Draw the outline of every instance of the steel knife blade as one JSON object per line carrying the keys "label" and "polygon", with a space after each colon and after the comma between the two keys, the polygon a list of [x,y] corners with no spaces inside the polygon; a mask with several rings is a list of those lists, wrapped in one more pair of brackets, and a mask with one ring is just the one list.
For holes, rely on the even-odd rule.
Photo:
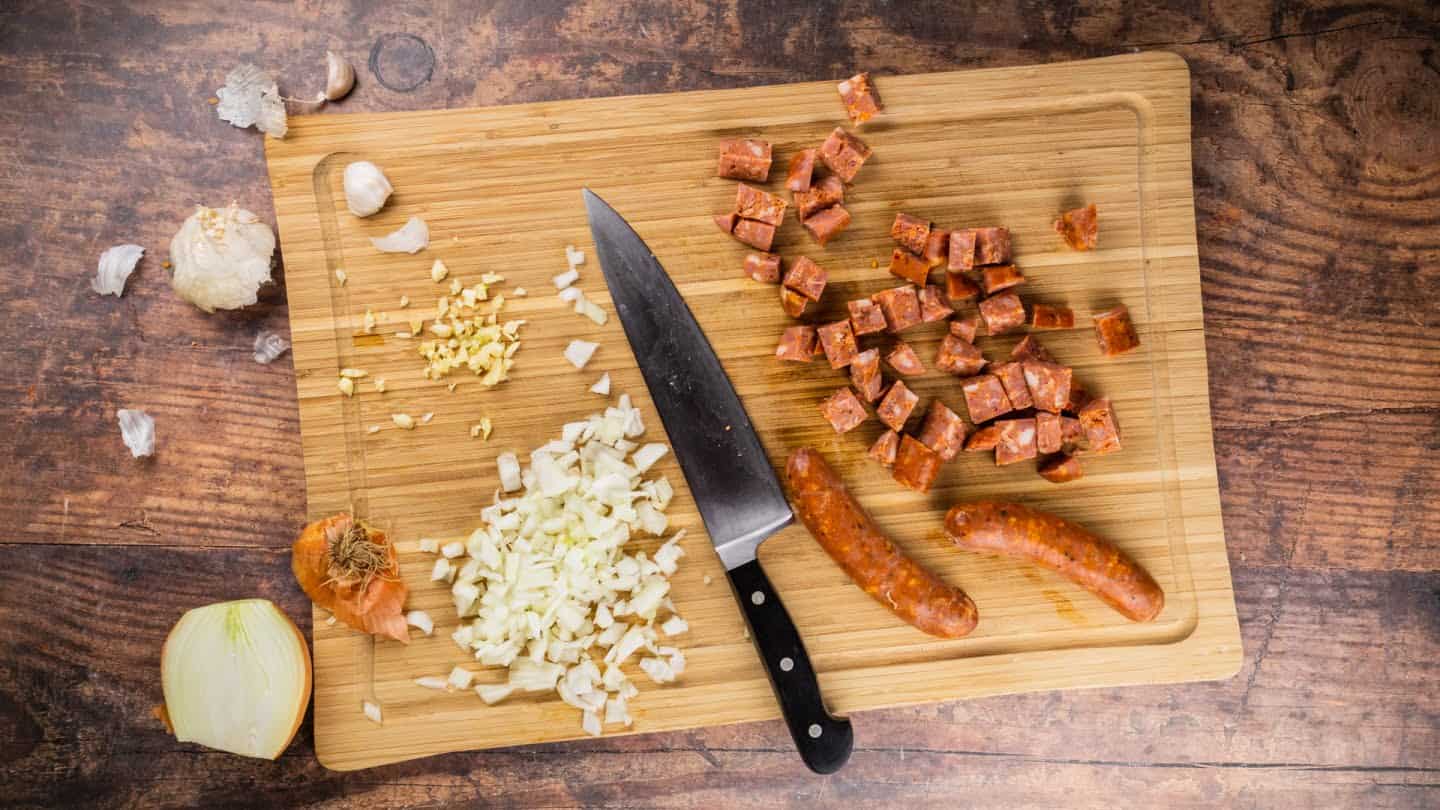
{"label": "steel knife blade", "polygon": [[794,517],[777,476],[739,398],[707,338],[658,259],[624,218],[587,188],[583,194],[597,256],[619,318],[704,523],[731,582],[799,753],[809,768],[819,773],[830,773],[844,765],[854,745],[850,720],[831,716],[821,700],[818,679],[795,626],[755,555],[761,542],[790,523]]}

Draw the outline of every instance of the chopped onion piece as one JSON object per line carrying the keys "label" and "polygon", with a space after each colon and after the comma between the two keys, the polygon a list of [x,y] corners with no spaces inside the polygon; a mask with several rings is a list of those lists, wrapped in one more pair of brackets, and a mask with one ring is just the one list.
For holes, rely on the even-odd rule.
{"label": "chopped onion piece", "polygon": [[[432,619],[427,612],[420,610],[412,610],[405,614],[406,623],[420,630],[424,635],[429,636],[433,634],[434,624]],[[667,631],[667,635],[674,635]]]}
{"label": "chopped onion piece", "polygon": [[578,279],[579,275],[578,271],[572,267],[564,273],[556,274],[552,279],[554,286],[562,292],[571,286]]}
{"label": "chopped onion piece", "polygon": [[598,343],[579,340],[571,340],[564,351],[564,358],[577,369],[583,369],[599,347]]}
{"label": "chopped onion piece", "polygon": [[660,625],[661,631],[668,636],[674,636],[683,634],[689,630],[688,622],[676,614]]}
{"label": "chopped onion piece", "polygon": [[446,678],[437,676],[425,676],[415,680],[416,685],[424,688],[436,690],[446,690],[448,683]]}
{"label": "chopped onion piece", "polygon": [[419,548],[421,552],[438,553],[440,544],[438,540],[433,538],[423,538],[419,540]]}
{"label": "chopped onion piece", "polygon": [[566,287],[559,292],[557,297],[563,302],[573,304],[577,304],[585,298],[582,290],[576,287]]}
{"label": "chopped onion piece", "polygon": [[442,555],[448,559],[453,559],[465,553],[465,545],[460,541],[452,541],[442,546],[441,551]]}
{"label": "chopped onion piece", "polygon": [[502,490],[506,492],[517,491],[521,486],[521,472],[517,457],[514,453],[504,453],[497,457],[496,461]]}
{"label": "chopped onion piece", "polygon": [[640,660],[639,666],[651,680],[658,684],[663,684],[671,682],[675,679],[675,673],[667,661],[660,658],[651,657]]}
{"label": "chopped onion piece", "polygon": [[602,727],[599,717],[595,711],[589,710],[583,711],[582,727],[585,732],[593,736],[600,736],[602,733]]}
{"label": "chopped onion piece", "polygon": [[383,237],[371,239],[373,246],[381,252],[394,253],[406,253],[413,254],[427,247],[429,242],[429,233],[428,226],[422,218],[412,216],[401,228]]}
{"label": "chopped onion piece", "polygon": [[473,680],[474,673],[461,667],[457,666],[452,669],[447,680],[447,686],[453,689],[458,690],[469,689]]}
{"label": "chopped onion piece", "polygon": [[382,713],[379,704],[367,700],[362,703],[362,710],[365,717],[376,724],[382,724]]}
{"label": "chopped onion piece", "polygon": [[608,314],[597,304],[587,299],[582,298],[577,304],[581,309],[581,313],[598,325],[606,325],[608,318]]}
{"label": "chopped onion piece", "polygon": [[583,251],[574,248],[573,246],[567,245],[565,250],[566,252],[567,263],[572,269],[579,265],[583,264],[585,260],[585,255]]}
{"label": "chopped onion piece", "polygon": [[647,443],[634,453],[632,460],[638,471],[645,472],[667,453],[668,449],[664,443]]}
{"label": "chopped onion piece", "polygon": [[436,560],[431,572],[431,581],[437,582],[442,581],[449,581],[454,571],[453,564],[443,557]]}
{"label": "chopped onion piece", "polygon": [[608,396],[611,382],[609,373],[605,372],[597,382],[590,387],[590,392],[603,396]]}
{"label": "chopped onion piece", "polygon": [[488,705],[494,705],[510,695],[514,691],[515,687],[508,684],[500,684],[498,685],[482,685],[475,687],[475,689],[480,698]]}

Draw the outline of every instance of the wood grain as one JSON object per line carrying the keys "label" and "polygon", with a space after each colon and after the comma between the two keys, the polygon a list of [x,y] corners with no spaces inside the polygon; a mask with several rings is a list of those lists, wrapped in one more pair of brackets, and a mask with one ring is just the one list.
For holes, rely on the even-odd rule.
{"label": "wood grain", "polygon": [[[1440,802],[1433,694],[1440,501],[1428,456],[1440,427],[1440,382],[1415,370],[1415,356],[1436,358],[1437,239],[1437,8],[1425,2],[1010,3],[980,11],[926,3],[727,4],[651,3],[252,5],[243,17],[190,5],[13,2],[1,9],[0,236],[8,262],[0,282],[0,408],[11,428],[0,435],[0,502],[13,518],[3,554],[5,706],[0,712],[0,777],[13,804],[133,806],[300,804],[377,807],[451,803],[569,805],[628,796],[648,804],[873,804],[1053,806],[1081,795],[1100,805],[1430,807]],[[219,546],[282,549],[304,517],[294,383],[286,357],[269,370],[249,365],[249,345],[259,327],[286,330],[283,282],[242,317],[204,316],[171,295],[158,262],[192,202],[237,199],[271,219],[260,140],[217,121],[206,99],[241,58],[276,69],[286,90],[314,91],[325,47],[350,54],[360,72],[358,91],[334,112],[415,110],[832,79],[864,66],[882,75],[1038,63],[1158,48],[1184,55],[1191,68],[1195,196],[1221,499],[1248,659],[1239,677],[1219,684],[1002,697],[859,715],[857,723],[887,745],[858,753],[851,769],[821,781],[802,772],[778,723],[441,757],[342,776],[317,767],[307,735],[277,764],[251,762],[167,742],[142,713],[159,695],[153,661],[164,635],[150,630],[100,644],[106,625],[94,617],[56,622],[54,606],[102,590],[112,605],[142,600],[173,616],[202,600],[252,594],[263,586],[299,621],[304,607],[276,555],[228,550],[182,603],[125,582],[123,571],[193,572],[185,554]],[[435,55],[429,81],[406,93],[385,88],[365,63],[383,33],[417,35]],[[162,456],[135,467],[112,426],[115,407],[173,401],[160,423]],[[99,251],[125,240],[150,247],[123,300],[93,298],[87,281]],[[78,554],[91,576],[36,589],[49,565]],[[424,63],[408,49],[380,63],[402,87]],[[194,482],[183,459],[204,457],[204,500],[178,495]],[[127,687],[119,694],[74,686],[87,673]],[[258,439],[261,447],[210,438],[215,424]],[[86,646],[37,654],[58,635]],[[1305,317],[1276,318],[1256,297]],[[149,688],[140,706],[122,705],[124,694]],[[1349,661],[1373,662],[1352,677]]]}

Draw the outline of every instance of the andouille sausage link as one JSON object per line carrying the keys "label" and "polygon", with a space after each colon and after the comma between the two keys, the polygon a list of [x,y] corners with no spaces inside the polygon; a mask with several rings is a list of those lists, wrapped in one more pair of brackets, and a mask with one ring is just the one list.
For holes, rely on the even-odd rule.
{"label": "andouille sausage link", "polygon": [[812,448],[800,448],[790,455],[786,469],[788,487],[798,516],[819,544],[863,590],[908,623],[929,634],[946,638],[964,637],[974,629],[979,618],[974,602],[960,589],[947,584],[908,557],[882,533],[821,455]]}
{"label": "andouille sausage link", "polygon": [[945,530],[951,540],[964,549],[1024,558],[1058,572],[1091,592],[1123,615],[1135,621],[1148,621],[1159,615],[1164,605],[1164,592],[1146,570],[1114,545],[1061,518],[1014,503],[977,502],[953,506],[945,517]]}

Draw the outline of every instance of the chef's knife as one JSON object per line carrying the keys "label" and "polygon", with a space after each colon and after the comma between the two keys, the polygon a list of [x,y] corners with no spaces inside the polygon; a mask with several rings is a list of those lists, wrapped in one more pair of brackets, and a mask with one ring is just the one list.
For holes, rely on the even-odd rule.
{"label": "chef's knife", "polygon": [[598,196],[586,188],[584,198],[598,258],[620,320],[708,532],[731,581],[799,753],[808,767],[818,773],[832,773],[846,763],[854,743],[850,720],[831,716],[823,705],[816,675],[797,630],[755,555],[761,542],[793,521],[793,515],[773,469],[733,387],[701,329],[658,260],[626,221]]}

